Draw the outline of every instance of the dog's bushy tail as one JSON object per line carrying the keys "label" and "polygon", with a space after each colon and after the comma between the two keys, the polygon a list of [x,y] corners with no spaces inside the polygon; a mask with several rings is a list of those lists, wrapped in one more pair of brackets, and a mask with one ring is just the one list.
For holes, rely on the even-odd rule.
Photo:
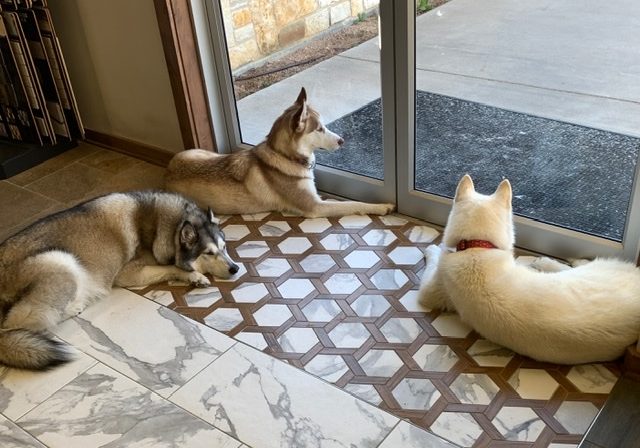
{"label": "dog's bushy tail", "polygon": [[72,359],[72,355],[65,344],[53,339],[44,333],[23,329],[0,329],[0,364],[11,367],[30,370],[46,370],[69,361]]}

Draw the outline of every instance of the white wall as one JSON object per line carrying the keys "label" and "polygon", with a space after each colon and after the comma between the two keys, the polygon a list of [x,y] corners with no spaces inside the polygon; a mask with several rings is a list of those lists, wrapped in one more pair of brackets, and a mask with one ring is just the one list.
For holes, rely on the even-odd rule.
{"label": "white wall", "polygon": [[182,150],[182,140],[154,7],[153,0],[64,0],[49,2],[50,8],[78,102],[85,128],[151,145],[175,152]]}

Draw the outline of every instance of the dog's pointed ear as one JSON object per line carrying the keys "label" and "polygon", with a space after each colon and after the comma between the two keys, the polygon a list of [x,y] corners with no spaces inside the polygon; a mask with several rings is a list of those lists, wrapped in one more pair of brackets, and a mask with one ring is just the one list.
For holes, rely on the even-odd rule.
{"label": "dog's pointed ear", "polygon": [[495,198],[506,207],[510,207],[512,200],[512,188],[510,183],[508,179],[504,179],[499,185],[497,189],[494,194]]}
{"label": "dog's pointed ear", "polygon": [[[306,92],[304,98],[300,104],[297,100],[296,103],[297,109],[293,116],[291,125],[294,132],[299,133],[304,131],[306,124],[307,115]],[[300,95],[302,97],[302,91]]]}
{"label": "dog's pointed ear", "polygon": [[302,87],[300,92],[295,102],[295,104],[302,106],[306,103],[307,99],[307,96],[306,91],[304,87]]}
{"label": "dog's pointed ear", "polygon": [[467,174],[465,174],[460,181],[457,187],[454,201],[457,202],[466,199],[472,195],[475,191],[474,185],[471,177]]}
{"label": "dog's pointed ear", "polygon": [[189,221],[185,221],[182,226],[180,230],[180,244],[188,248],[192,248],[196,244],[198,240],[198,235],[193,225]]}
{"label": "dog's pointed ear", "polygon": [[214,216],[213,212],[210,207],[208,207],[207,212],[207,217],[210,223],[217,225],[221,224],[220,223],[220,220]]}

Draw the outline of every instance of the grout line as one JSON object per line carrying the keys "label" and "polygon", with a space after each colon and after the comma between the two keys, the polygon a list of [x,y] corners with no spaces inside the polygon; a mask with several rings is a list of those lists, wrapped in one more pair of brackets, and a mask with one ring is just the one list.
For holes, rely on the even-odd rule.
{"label": "grout line", "polygon": [[398,427],[400,424],[400,423],[404,421],[404,419],[398,418],[398,421],[383,438],[377,446],[376,444],[376,447],[380,447],[389,437]]}

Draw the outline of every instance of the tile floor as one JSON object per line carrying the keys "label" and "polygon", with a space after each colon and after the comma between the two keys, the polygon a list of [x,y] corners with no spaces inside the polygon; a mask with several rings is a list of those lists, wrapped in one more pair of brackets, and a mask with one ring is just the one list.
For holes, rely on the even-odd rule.
{"label": "tile floor", "polygon": [[[134,291],[115,290],[112,297],[57,327],[56,334],[80,350],[76,362],[51,372],[34,374],[5,369],[0,371],[0,446],[205,446],[228,447],[311,446],[406,447],[471,446],[576,447],[616,381],[620,371],[615,363],[571,367],[537,363],[482,340],[455,316],[426,310],[416,303],[415,292],[424,263],[420,249],[439,240],[439,231],[398,216],[309,219],[275,214],[227,217],[223,224],[231,254],[244,267],[234,281],[216,281],[211,288],[197,289],[178,284],[155,285]],[[103,192],[161,185],[162,169],[121,155],[84,144],[62,156],[0,184],[0,206],[13,212],[0,215],[3,238],[40,216]]]}

